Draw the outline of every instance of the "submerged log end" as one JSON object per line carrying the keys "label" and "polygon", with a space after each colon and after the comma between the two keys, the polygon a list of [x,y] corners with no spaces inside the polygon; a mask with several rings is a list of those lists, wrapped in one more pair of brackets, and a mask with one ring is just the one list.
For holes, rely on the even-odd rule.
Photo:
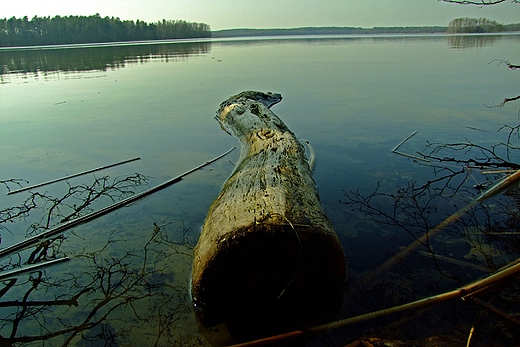
{"label": "submerged log end", "polygon": [[287,322],[296,327],[307,326],[323,323],[323,317],[333,318],[341,302],[341,293],[346,277],[346,270],[344,254],[336,237],[330,231],[310,229],[305,226],[255,224],[241,230],[236,230],[214,243],[214,247],[201,252],[196,248],[192,278],[192,293],[194,303],[202,315],[203,325],[210,326],[223,322],[242,327],[236,329],[244,331],[242,324],[258,330],[259,323],[263,327],[270,326],[274,329],[285,330]]}

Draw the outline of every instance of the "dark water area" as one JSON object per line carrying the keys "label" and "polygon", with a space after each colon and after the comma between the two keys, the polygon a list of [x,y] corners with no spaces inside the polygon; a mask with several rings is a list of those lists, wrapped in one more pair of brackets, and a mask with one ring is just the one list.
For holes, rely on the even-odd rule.
{"label": "dark water area", "polygon": [[[193,346],[230,343],[223,326],[200,329],[191,301],[189,285],[193,254],[208,208],[233,170],[240,154],[240,148],[188,175],[171,186],[90,221],[75,226],[19,250],[1,253],[4,248],[173,178],[216,157],[240,144],[221,129],[213,118],[220,102],[244,90],[281,92],[283,100],[271,108],[299,138],[310,142],[317,159],[313,173],[323,206],[348,257],[348,280],[336,319],[363,314],[449,291],[486,276],[519,257],[517,183],[469,211],[386,271],[370,276],[375,269],[449,216],[473,201],[479,193],[518,169],[518,102],[501,103],[520,94],[518,70],[509,69],[505,62],[517,63],[520,35],[413,36],[383,35],[339,37],[287,37],[27,48],[0,50],[0,345],[35,346]],[[451,302],[433,308],[380,318],[321,334],[310,340],[309,346],[344,346],[363,337],[426,346],[428,338],[438,344],[465,345],[472,326],[476,327],[472,345],[510,346],[519,337],[513,325],[472,303]],[[481,298],[511,313],[519,313],[515,281]],[[136,157],[141,159],[7,196],[9,191]],[[396,151],[392,149],[413,133]],[[12,275],[6,271],[29,269]]]}

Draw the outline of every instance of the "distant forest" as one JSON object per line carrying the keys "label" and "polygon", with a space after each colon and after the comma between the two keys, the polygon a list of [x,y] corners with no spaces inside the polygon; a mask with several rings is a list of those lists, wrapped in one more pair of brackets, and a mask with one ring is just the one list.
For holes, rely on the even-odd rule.
{"label": "distant forest", "polygon": [[398,27],[378,27],[370,28],[348,27],[310,27],[279,29],[232,29],[211,31],[210,26],[204,23],[188,22],[181,20],[164,20],[149,24],[143,21],[122,20],[112,17],[102,17],[97,14],[91,16],[41,17],[0,19],[0,47],[90,43],[174,39],[222,37],[263,36],[290,35],[352,35],[375,34],[423,34],[446,33],[491,33],[520,31],[520,23],[504,25],[484,18],[459,18],[450,22],[448,26]]}
{"label": "distant forest", "polygon": [[43,45],[89,43],[147,40],[193,38],[204,38],[211,37],[210,25],[202,23],[188,22],[181,20],[164,20],[149,24],[142,21],[122,20],[112,17],[102,17],[97,14],[90,16],[45,17],[21,18],[0,19],[0,47]]}
{"label": "distant forest", "polygon": [[482,18],[477,19],[471,18],[460,18],[452,21],[448,26],[392,27],[377,27],[371,28],[349,27],[311,27],[280,29],[230,29],[215,31],[212,32],[212,37],[223,37],[256,36],[298,35],[353,35],[376,34],[423,34],[446,33],[486,33],[509,32],[520,32],[520,23],[503,25],[493,21]]}
{"label": "distant forest", "polygon": [[443,33],[446,31],[446,27],[440,26],[430,26],[428,27],[378,27],[370,28],[348,27],[312,27],[268,29],[228,29],[211,32],[213,38],[227,37],[260,36],[302,35],[353,35],[376,34],[399,34],[406,33],[410,34],[417,33]]}

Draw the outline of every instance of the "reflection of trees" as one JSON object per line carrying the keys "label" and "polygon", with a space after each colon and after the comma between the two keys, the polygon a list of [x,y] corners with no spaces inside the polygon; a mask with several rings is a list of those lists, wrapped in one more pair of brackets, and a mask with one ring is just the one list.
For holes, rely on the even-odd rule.
{"label": "reflection of trees", "polygon": [[[510,182],[504,194],[497,194],[467,210],[463,209],[498,179],[518,170],[518,127],[508,129],[507,140],[495,146],[486,147],[468,140],[459,143],[443,144],[429,143],[417,157],[422,158],[421,165],[430,165],[434,176],[424,183],[412,182],[395,190],[387,191],[379,184],[371,194],[363,194],[358,191],[344,192],[344,203],[364,214],[381,233],[391,232],[396,238],[407,234],[410,243],[421,239],[421,247],[403,254],[392,268],[356,279],[350,291],[350,310],[373,311],[448,290],[463,283],[468,283],[496,270],[520,257],[520,191],[517,182]],[[431,327],[424,333],[431,337],[446,339],[454,343],[472,339],[469,333],[472,327],[476,333],[471,345],[509,345],[520,338],[516,317],[520,312],[520,299],[517,294],[519,284],[511,278],[500,285],[478,294],[478,298],[447,307],[418,312],[392,320],[381,319],[378,325],[371,326],[374,335],[394,339],[426,337],[417,333],[417,327],[426,326]],[[461,209],[465,211],[452,220],[436,235],[432,231],[448,216]],[[417,346],[427,345],[423,339]],[[424,232],[427,237],[422,239]]]}
{"label": "reflection of trees", "polygon": [[[21,204],[0,210],[0,230],[3,229],[9,230],[5,223],[12,223],[21,220],[26,220],[32,212],[37,209],[41,209],[41,219],[32,223],[28,231],[29,234],[36,233],[46,230],[58,223],[62,223],[79,217],[87,213],[92,211],[92,206],[103,198],[109,198],[112,202],[120,200],[133,194],[136,187],[146,182],[148,178],[140,174],[136,174],[122,178],[111,179],[107,176],[96,178],[92,184],[88,185],[83,184],[72,186],[68,183],[68,191],[59,197],[54,197],[46,193],[34,192],[29,195]],[[5,186],[9,188],[10,184],[19,184],[22,180],[10,179],[12,180],[1,181]]]}
{"label": "reflection of trees", "polygon": [[[505,106],[506,103],[518,100],[520,99],[520,95],[512,97],[507,97],[499,104],[491,106],[487,106],[490,107],[501,107]],[[508,61],[504,60],[500,60],[496,59],[498,60],[493,60],[505,64],[509,69],[514,70],[520,68],[520,65],[516,64],[513,64]]]}
{"label": "reflection of trees", "polygon": [[[2,260],[2,270],[24,268],[24,264],[43,264],[48,261],[62,256],[66,252],[71,259],[64,267],[53,266],[0,280],[0,346],[44,344],[65,346],[112,345],[156,346],[161,345],[204,345],[196,331],[185,332],[179,328],[179,322],[185,322],[191,311],[191,303],[185,281],[185,274],[179,275],[180,264],[192,264],[192,246],[186,238],[187,228],[179,232],[172,229],[172,222],[165,220],[147,224],[138,233],[142,235],[137,242],[128,239],[126,233],[120,229],[104,230],[97,233],[94,229],[88,234],[69,233],[45,239],[30,249],[17,252]],[[18,206],[8,208],[1,211],[1,228],[10,223],[26,222],[33,214],[38,214],[37,223],[28,228],[30,232],[46,230],[59,220],[77,218],[96,206],[103,204],[102,199],[119,200],[132,193],[147,178],[137,174],[112,180],[105,176],[89,185],[68,186],[68,192],[58,198],[34,192]],[[18,180],[5,180],[4,185],[17,185]],[[10,227],[11,233],[17,228]]]}
{"label": "reflection of trees", "polygon": [[[495,36],[451,36],[453,37],[448,37],[448,39],[452,48],[458,48],[481,47],[495,39]],[[479,1],[463,0],[439,0],[448,3],[467,5],[476,5],[480,7],[492,6],[506,3],[506,0],[483,0]],[[520,95],[517,96],[505,98],[502,103],[494,106],[500,107],[504,106],[508,102],[515,101],[520,99]],[[513,65],[508,61],[502,61],[511,69],[515,69],[519,67],[518,65]],[[472,25],[483,25],[484,19],[480,18],[476,23],[469,24]],[[465,21],[463,20],[476,21],[471,19],[464,19],[454,20],[462,22],[456,24],[463,24],[467,25],[470,23],[461,23]],[[512,28],[517,26],[513,24],[507,26],[508,30],[513,29],[512,31],[518,31]],[[520,0],[512,0],[511,3],[516,4],[520,4]],[[489,24],[497,24],[495,23],[486,23]]]}
{"label": "reflection of trees", "polygon": [[[520,176],[519,152],[520,126],[505,125],[498,131],[505,134],[505,140],[491,146],[468,140],[451,143],[428,143],[424,150],[411,155],[395,151],[403,142],[394,149],[394,153],[413,158],[422,165],[429,165],[433,170],[433,177],[425,183],[411,182],[395,191],[387,192],[379,185],[373,193],[366,195],[356,192],[345,192],[345,204],[358,209],[377,227],[398,235],[407,234],[412,242],[371,273],[357,280],[350,290],[351,310],[356,306],[363,311],[371,311],[424,297],[481,277],[483,272],[495,272],[503,266],[520,261],[520,190],[518,183]],[[425,336],[434,343],[463,344],[474,346],[507,346],[519,340],[520,313],[519,283],[513,278],[508,278],[500,284],[484,290],[449,308],[438,307],[434,310],[422,311],[389,322],[382,319],[376,329],[371,327],[373,334],[395,339],[405,336],[422,339],[414,345],[427,346]],[[449,37],[455,47],[485,44],[477,37]],[[426,335],[419,335],[416,330],[422,326],[436,327],[427,330]],[[507,61],[500,61],[512,70],[519,67]],[[497,108],[520,98],[506,98]]]}
{"label": "reflection of trees", "polygon": [[502,36],[498,35],[451,35],[447,36],[447,40],[450,47],[454,49],[460,49],[481,48],[486,46],[490,46],[502,40]]}
{"label": "reflection of trees", "polygon": [[120,68],[128,64],[148,62],[153,59],[174,60],[183,60],[192,55],[205,54],[211,50],[211,42],[194,42],[192,43],[148,44],[130,44],[115,46],[94,46],[77,48],[49,49],[5,50],[0,52],[0,75],[12,73],[31,73],[36,74],[63,71],[67,72],[96,70],[103,71],[109,69]]}
{"label": "reflection of trees", "polygon": [[[2,287],[2,297],[17,298],[0,302],[0,309],[8,310],[1,320],[3,341],[10,344],[54,340],[65,346],[76,343],[79,338],[90,343],[105,341],[110,344],[121,343],[133,345],[132,338],[138,336],[143,322],[154,322],[155,328],[150,331],[154,337],[148,345],[155,345],[164,340],[174,322],[188,313],[191,308],[190,302],[186,295],[186,288],[173,285],[171,279],[173,275],[167,267],[156,268],[152,265],[160,259],[168,259],[182,251],[189,255],[188,245],[183,245],[171,239],[158,227],[152,227],[151,236],[143,250],[130,250],[118,258],[109,255],[119,241],[113,235],[101,249],[77,254],[77,257],[89,263],[84,271],[56,276],[47,276],[41,271],[31,274],[28,280],[23,282],[18,279],[11,280]],[[144,257],[147,247],[154,247],[154,256]],[[41,300],[41,295],[48,299]]]}

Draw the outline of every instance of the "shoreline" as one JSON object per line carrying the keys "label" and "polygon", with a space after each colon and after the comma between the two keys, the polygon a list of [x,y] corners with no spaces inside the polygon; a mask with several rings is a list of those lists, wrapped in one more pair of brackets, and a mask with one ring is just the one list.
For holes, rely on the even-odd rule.
{"label": "shoreline", "polygon": [[347,39],[380,38],[433,37],[467,37],[490,36],[509,36],[520,35],[520,31],[518,32],[484,33],[459,33],[455,34],[443,33],[400,33],[360,34],[300,34],[278,35],[263,35],[233,36],[202,38],[178,39],[147,40],[129,41],[101,42],[73,44],[47,45],[23,46],[12,46],[0,47],[0,52],[4,51],[47,50],[71,49],[88,48],[128,46],[146,45],[169,44],[187,43],[208,42],[206,43],[217,42],[250,41],[281,40],[330,39]]}

